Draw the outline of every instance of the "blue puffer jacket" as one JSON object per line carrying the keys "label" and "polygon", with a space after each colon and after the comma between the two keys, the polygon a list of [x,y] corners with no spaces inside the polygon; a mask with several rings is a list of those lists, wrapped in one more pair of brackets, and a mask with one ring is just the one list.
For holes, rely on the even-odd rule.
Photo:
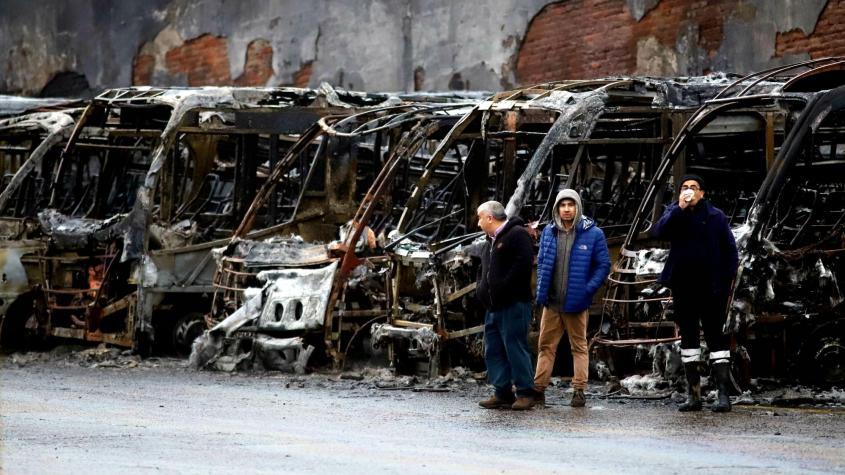
{"label": "blue puffer jacket", "polygon": [[[572,247],[565,300],[562,311],[569,313],[580,312],[590,307],[594,295],[603,284],[609,273],[611,265],[606,240],[603,233],[591,218],[581,217],[575,228],[576,236]],[[548,294],[554,274],[554,268],[557,258],[557,236],[558,230],[554,222],[546,226],[541,236],[537,267],[537,286],[536,301],[538,305],[546,306],[548,302]]]}

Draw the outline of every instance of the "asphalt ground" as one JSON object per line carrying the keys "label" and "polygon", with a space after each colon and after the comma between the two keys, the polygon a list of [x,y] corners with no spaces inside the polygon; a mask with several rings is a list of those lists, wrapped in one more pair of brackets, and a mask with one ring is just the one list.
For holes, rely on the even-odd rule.
{"label": "asphalt ground", "polygon": [[618,400],[590,398],[586,408],[567,407],[564,387],[550,390],[548,407],[524,412],[481,409],[476,403],[490,391],[485,384],[468,379],[431,388],[415,384],[390,384],[357,375],[348,380],[337,375],[231,374],[191,371],[175,361],[126,367],[102,365],[96,367],[38,361],[15,364],[8,357],[0,358],[0,472],[8,474],[85,473],[551,473],[845,473],[845,411],[835,407],[778,408],[761,406],[738,406],[729,414],[679,413],[671,400]]}

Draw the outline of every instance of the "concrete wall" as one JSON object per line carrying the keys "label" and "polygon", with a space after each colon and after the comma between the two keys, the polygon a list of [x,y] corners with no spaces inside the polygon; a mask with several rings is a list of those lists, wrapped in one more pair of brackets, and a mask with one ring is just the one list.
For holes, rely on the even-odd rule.
{"label": "concrete wall", "polygon": [[2,0],[0,11],[0,91],[36,94],[60,71],[72,71],[85,76],[93,88],[139,84],[174,85],[317,85],[322,81],[357,89],[378,90],[427,90],[455,88],[498,89],[515,84],[513,65],[527,23],[549,0],[490,0],[483,2],[454,2],[450,0],[240,0],[163,0],[121,2],[102,0],[44,0],[34,3],[27,0]]}
{"label": "concrete wall", "polygon": [[282,85],[317,86],[321,81],[361,90],[394,90],[499,89],[546,80],[632,73],[660,75],[697,74],[713,70],[745,72],[806,58],[845,54],[845,0],[571,0],[557,3],[546,0],[491,0],[464,2],[449,0],[152,0],[123,2],[115,0],[0,0],[0,92],[30,94],[67,92],[88,84],[91,89],[133,85]]}

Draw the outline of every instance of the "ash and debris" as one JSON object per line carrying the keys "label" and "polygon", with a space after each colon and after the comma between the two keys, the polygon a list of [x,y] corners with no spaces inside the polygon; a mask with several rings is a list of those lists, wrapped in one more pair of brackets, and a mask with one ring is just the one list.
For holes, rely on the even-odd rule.
{"label": "ash and debris", "polygon": [[645,396],[662,396],[667,397],[671,395],[671,391],[669,387],[668,381],[658,375],[650,374],[645,375],[633,375],[619,381],[619,385],[621,386],[620,395]]}
{"label": "ash and debris", "polygon": [[[455,367],[444,375],[431,378],[409,375],[399,375],[389,368],[361,364],[343,371],[321,370],[301,374],[272,370],[254,370],[212,374],[228,377],[279,379],[279,384],[287,388],[330,388],[350,391],[350,397],[364,397],[380,393],[403,392],[452,392],[474,397],[487,395],[492,389],[486,382],[486,372],[475,372],[463,367]],[[65,366],[107,370],[142,371],[149,370],[194,373],[185,359],[166,357],[142,358],[124,349],[102,344],[94,348],[77,345],[60,345],[50,351],[18,353],[0,356],[0,365],[24,366]],[[622,379],[610,377],[605,381],[591,380],[586,392],[587,398],[598,404],[605,401],[623,404],[635,400],[670,405],[684,401],[683,374],[676,381],[664,366],[661,373],[635,374]],[[775,379],[751,379],[750,387],[732,399],[735,406],[810,407],[845,408],[845,389],[837,387],[815,387],[789,384]],[[567,405],[572,392],[569,377],[552,377],[546,392],[546,406]],[[705,374],[702,378],[703,394],[707,402],[714,402],[716,393]],[[656,360],[664,358],[667,347],[649,350]]]}
{"label": "ash and debris", "polygon": [[[316,370],[308,374],[295,374],[288,371],[251,369],[244,371],[234,371],[226,373],[211,372],[215,374],[253,378],[274,377],[282,380],[287,387],[324,387],[328,385],[344,387],[348,389],[365,389],[391,391],[403,390],[417,392],[446,392],[471,390],[477,388],[486,390],[486,372],[473,372],[462,367],[452,368],[447,374],[433,378],[426,378],[409,375],[398,375],[390,368],[362,365],[345,371]],[[158,368],[167,371],[182,371],[194,373],[187,360],[173,357],[159,357],[143,358],[125,349],[102,344],[95,347],[87,347],[79,345],[60,345],[49,351],[17,353],[0,356],[0,367],[3,363],[19,367],[44,365],[82,367],[92,369],[109,369],[140,370]]]}
{"label": "ash and debris", "polygon": [[104,242],[111,239],[122,230],[123,226],[122,220],[127,216],[123,214],[119,214],[103,220],[70,217],[54,209],[46,209],[38,214],[38,220],[43,233],[50,236],[53,243],[57,249],[74,249],[83,248],[90,245],[95,241]]}
{"label": "ash and debris", "polygon": [[288,238],[278,236],[262,241],[258,241],[247,239],[237,239],[228,246],[214,249],[212,253],[219,265],[224,256],[234,255],[244,259],[246,265],[250,267],[292,267],[324,263],[329,261],[328,247],[323,243],[314,243],[304,242],[300,236],[291,234]]}
{"label": "ash and debris", "polygon": [[369,387],[380,390],[391,391],[402,390],[418,392],[445,392],[465,390],[486,387],[486,372],[473,372],[463,367],[452,368],[447,374],[433,378],[426,378],[409,375],[397,375],[389,368],[362,367],[363,368],[342,372],[336,377],[340,380],[352,381],[357,382],[359,386]]}
{"label": "ash and debris", "polygon": [[159,357],[142,358],[130,350],[111,346],[103,343],[95,347],[87,347],[79,345],[60,345],[49,351],[41,352],[25,352],[13,353],[4,357],[11,364],[20,367],[42,364],[48,364],[60,366],[75,366],[91,368],[115,368],[119,369],[142,368],[182,368],[187,366],[185,360],[177,358]]}
{"label": "ash and debris", "polygon": [[[832,269],[836,264],[834,259],[822,254],[816,255],[809,252],[800,257],[793,253],[784,252],[768,239],[762,239],[755,249],[740,254],[740,266],[735,285],[735,293],[726,325],[726,329],[736,333],[754,325],[760,316],[768,313],[784,315],[793,320],[818,318],[845,301],[845,297]],[[807,282],[819,282],[814,286],[803,285]]]}
{"label": "ash and debris", "polygon": [[669,249],[653,248],[638,251],[636,259],[636,276],[657,275],[661,273],[668,257]]}
{"label": "ash and debris", "polygon": [[[800,385],[790,386],[778,380],[768,380],[764,383],[758,380],[752,380],[748,389],[731,398],[734,406],[812,407],[845,407],[845,390],[835,387],[826,388]],[[670,381],[659,375],[651,374],[629,376],[619,381],[612,380],[606,384],[604,394],[592,394],[595,398],[622,399],[663,400],[667,403],[681,403],[686,400],[685,389],[674,387]],[[705,374],[701,379],[703,400],[710,405],[717,400],[717,389]]]}
{"label": "ash and debris", "polygon": [[734,399],[734,405],[766,405],[778,407],[801,407],[822,406],[845,407],[845,389],[837,387],[822,388],[799,385],[785,385],[777,379],[752,379],[750,388]]}

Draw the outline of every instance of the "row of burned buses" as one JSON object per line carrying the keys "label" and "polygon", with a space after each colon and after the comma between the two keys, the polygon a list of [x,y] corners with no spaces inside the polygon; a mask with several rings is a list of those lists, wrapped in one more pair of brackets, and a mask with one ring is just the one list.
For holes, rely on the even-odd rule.
{"label": "row of burned buses", "polygon": [[845,58],[824,58],[741,77],[721,74],[675,79],[624,77],[550,83],[494,94],[363,94],[323,86],[319,89],[269,88],[113,89],[78,107],[54,107],[0,121],[0,161],[4,174],[0,205],[0,314],[0,344],[6,350],[36,348],[55,337],[108,343],[136,350],[190,352],[194,366],[234,369],[252,366],[295,371],[326,363],[342,364],[351,352],[378,347],[398,371],[435,375],[457,365],[482,365],[484,310],[473,296],[479,261],[472,251],[481,236],[475,226],[477,205],[493,198],[507,204],[507,212],[543,227],[549,220],[553,198],[562,186],[580,191],[586,212],[605,230],[615,261],[610,277],[592,312],[589,337],[593,358],[618,375],[634,369],[634,355],[644,348],[680,340],[672,320],[671,292],[655,283],[667,255],[667,244],[650,238],[650,226],[674,198],[676,180],[685,173],[698,173],[708,182],[707,198],[729,215],[740,251],[740,267],[724,329],[733,335],[737,375],[805,376],[828,384],[845,382],[845,314],[838,278],[845,275]]}

